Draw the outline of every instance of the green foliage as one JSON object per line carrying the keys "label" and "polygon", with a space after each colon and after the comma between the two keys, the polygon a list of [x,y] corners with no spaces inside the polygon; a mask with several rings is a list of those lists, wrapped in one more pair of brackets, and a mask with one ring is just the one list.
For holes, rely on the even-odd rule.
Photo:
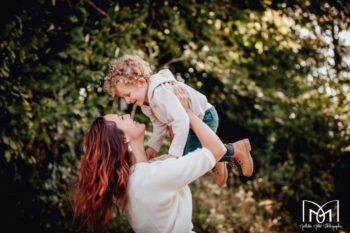
{"label": "green foliage", "polygon": [[[349,48],[343,45],[336,32],[348,29],[348,3],[339,6],[323,1],[314,2],[306,1],[245,1],[237,4],[226,1],[144,1],[140,2],[86,1],[36,1],[32,4],[18,4],[15,13],[8,18],[1,33],[0,49],[2,57],[0,64],[1,151],[0,162],[0,180],[7,189],[1,192],[7,223],[15,229],[21,227],[46,232],[75,232],[77,228],[72,222],[72,215],[66,192],[77,173],[77,163],[81,154],[81,144],[84,131],[97,116],[111,112],[125,113],[121,100],[108,96],[101,88],[102,79],[111,59],[127,54],[137,54],[149,62],[155,71],[168,65],[177,78],[201,91],[218,110],[220,117],[219,135],[227,142],[249,136],[253,146],[255,175],[247,181],[235,170],[231,171],[227,187],[220,189],[214,187],[208,177],[201,178],[191,186],[194,199],[193,221],[197,232],[258,232],[277,232],[296,231],[299,214],[295,209],[302,199],[311,199],[321,203],[331,199],[340,199],[349,206],[348,195],[344,187],[349,161],[350,122],[349,67],[345,59],[349,54]],[[124,215],[119,223],[113,217],[108,232],[131,232]],[[135,118],[151,127],[148,119],[138,111]],[[161,149],[162,154],[167,152],[168,140]],[[303,28],[310,33],[306,36],[300,35]],[[325,42],[325,36],[330,37],[332,42]]]}

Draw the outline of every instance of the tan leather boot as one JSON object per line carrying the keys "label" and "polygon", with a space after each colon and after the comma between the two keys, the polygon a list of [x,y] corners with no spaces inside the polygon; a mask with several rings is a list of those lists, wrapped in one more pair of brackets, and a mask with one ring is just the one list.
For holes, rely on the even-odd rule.
{"label": "tan leather boot", "polygon": [[216,184],[220,187],[224,185],[226,182],[228,178],[228,173],[227,168],[225,162],[218,162],[214,168],[213,167],[214,176],[214,180]]}
{"label": "tan leather boot", "polygon": [[233,162],[237,162],[241,167],[243,175],[249,177],[252,175],[253,171],[253,161],[250,153],[251,147],[249,139],[244,139],[231,144],[234,149],[234,153],[230,160]]}

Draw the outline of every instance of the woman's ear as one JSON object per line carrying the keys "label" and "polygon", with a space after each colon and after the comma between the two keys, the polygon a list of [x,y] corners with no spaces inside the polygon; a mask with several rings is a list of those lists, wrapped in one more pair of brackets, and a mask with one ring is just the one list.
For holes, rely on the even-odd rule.
{"label": "woman's ear", "polygon": [[124,143],[126,143],[130,142],[130,140],[126,135],[124,138]]}
{"label": "woman's ear", "polygon": [[128,142],[129,144],[130,140],[126,135],[124,138],[124,143],[126,143],[128,144],[128,149],[129,153],[133,152],[132,151],[132,148],[130,144],[129,145]]}

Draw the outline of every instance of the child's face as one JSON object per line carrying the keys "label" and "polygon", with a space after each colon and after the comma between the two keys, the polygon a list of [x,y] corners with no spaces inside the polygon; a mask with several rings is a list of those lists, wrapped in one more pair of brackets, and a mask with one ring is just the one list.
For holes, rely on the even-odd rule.
{"label": "child's face", "polygon": [[136,105],[138,106],[142,106],[145,102],[147,99],[146,95],[147,95],[148,84],[146,80],[142,78],[141,78],[137,80],[136,84],[132,84],[120,83],[117,84],[117,89],[116,93],[119,97],[124,98],[127,103],[131,103]]}

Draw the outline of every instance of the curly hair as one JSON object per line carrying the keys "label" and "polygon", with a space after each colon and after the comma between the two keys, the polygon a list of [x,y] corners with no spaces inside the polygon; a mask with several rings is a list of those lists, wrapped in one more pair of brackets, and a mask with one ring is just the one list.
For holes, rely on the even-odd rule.
{"label": "curly hair", "polygon": [[135,55],[125,55],[119,59],[111,61],[107,74],[104,78],[104,82],[103,89],[108,93],[113,96],[116,92],[116,85],[120,82],[130,84],[135,84],[139,78],[144,78],[147,82],[151,75],[151,69],[148,63],[143,60],[139,57]]}

